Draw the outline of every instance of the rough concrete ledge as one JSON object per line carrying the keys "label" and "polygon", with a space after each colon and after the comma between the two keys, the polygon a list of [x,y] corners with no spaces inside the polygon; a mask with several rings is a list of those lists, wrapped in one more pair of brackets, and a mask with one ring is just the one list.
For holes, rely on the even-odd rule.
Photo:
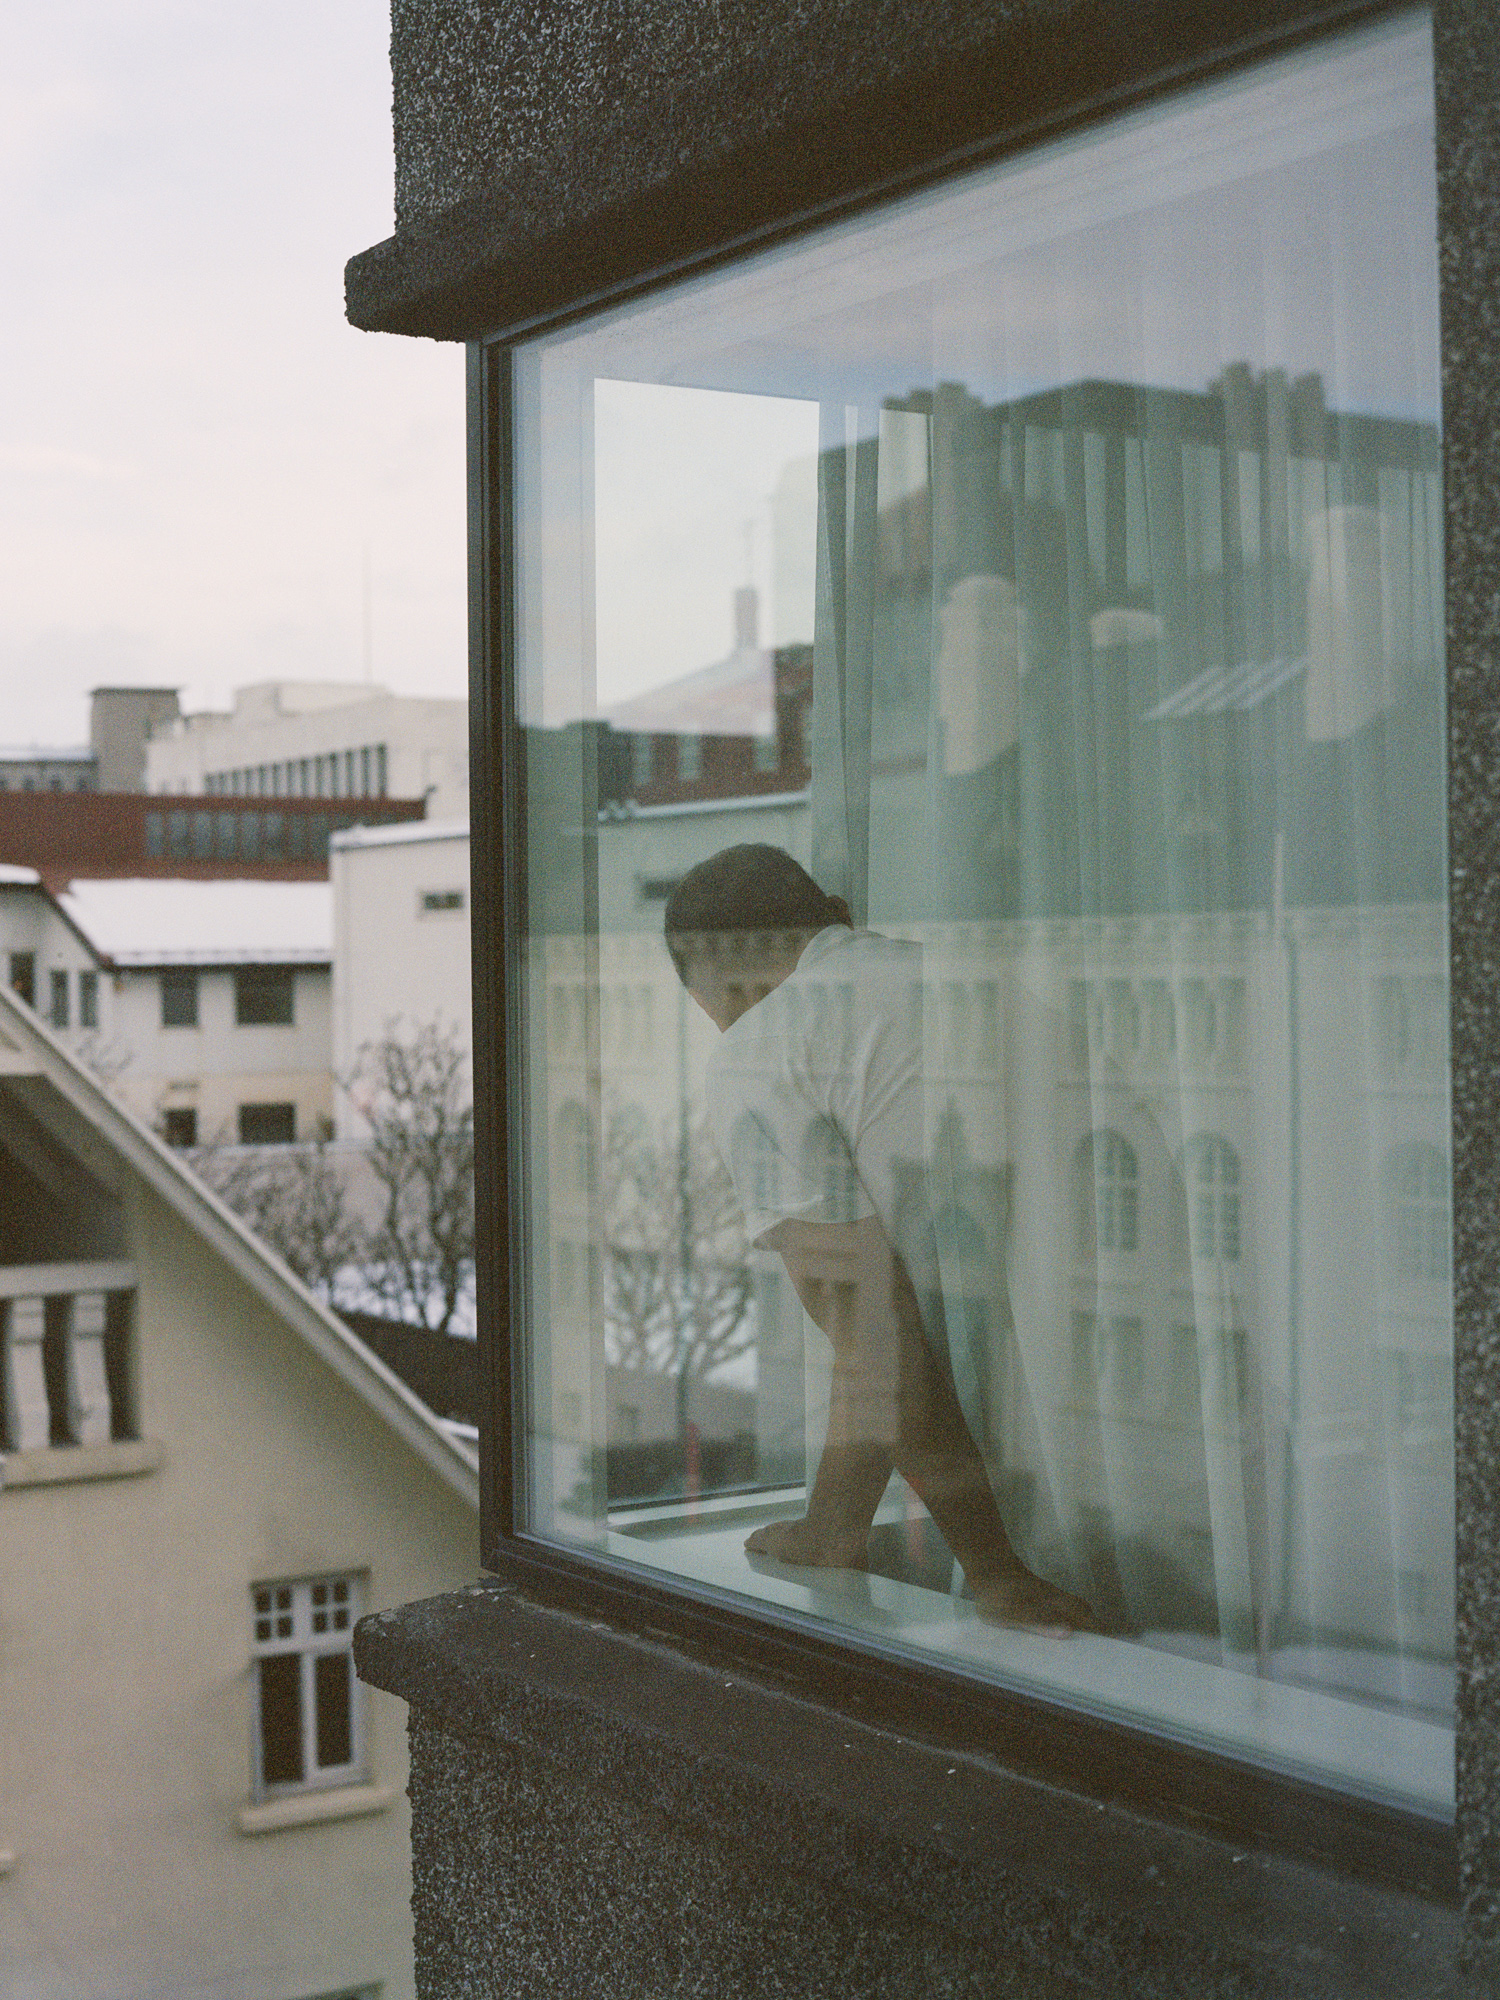
{"label": "rough concrete ledge", "polygon": [[1295,31],[1369,14],[1368,0],[1134,0],[1127,10],[1116,0],[876,0],[722,0],[713,7],[684,8],[678,0],[575,0],[562,7],[395,0],[393,27],[398,231],[351,260],[346,267],[347,317],[360,328],[458,340],[516,326],[960,158],[972,148],[1016,142],[1232,57],[1272,49]]}
{"label": "rough concrete ledge", "polygon": [[1432,2000],[1457,1993],[1455,1913],[1164,1824],[865,1723],[650,1639],[531,1602],[506,1585],[483,1585],[363,1620],[354,1639],[360,1676],[411,1703],[414,1890],[420,1982],[429,1998],[519,1990],[549,1994],[929,1994],[1171,1996],[1307,1995],[1309,2000]]}

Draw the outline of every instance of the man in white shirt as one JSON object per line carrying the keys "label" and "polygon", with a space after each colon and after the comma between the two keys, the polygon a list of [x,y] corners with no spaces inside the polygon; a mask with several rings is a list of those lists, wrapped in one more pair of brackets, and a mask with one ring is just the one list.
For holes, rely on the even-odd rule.
{"label": "man in white shirt", "polygon": [[865,1567],[867,1534],[893,1468],[922,1499],[962,1568],[982,1616],[1060,1635],[1098,1627],[1086,1602],[1029,1571],[1012,1548],[952,1384],[943,1329],[926,1325],[909,1273],[930,1266],[931,1215],[926,1198],[921,946],[854,929],[843,899],[825,895],[792,858],[773,846],[748,845],[725,850],[691,870],[678,884],[666,908],[666,941],[688,992],[722,1031],[705,1079],[711,1118],[754,1243],[777,1250],[810,1317],[829,1337],[835,1351],[827,1437],[804,1518],[759,1528],[745,1543],[750,1554],[815,1567]]}

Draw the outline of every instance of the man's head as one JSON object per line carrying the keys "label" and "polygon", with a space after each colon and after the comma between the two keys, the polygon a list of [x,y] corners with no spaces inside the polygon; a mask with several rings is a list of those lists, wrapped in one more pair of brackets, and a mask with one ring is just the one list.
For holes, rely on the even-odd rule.
{"label": "man's head", "polygon": [[848,903],[821,890],[804,869],[783,850],[766,844],[743,844],[726,849],[693,867],[676,885],[665,908],[666,942],[683,983],[722,1029],[788,975],[811,936],[830,925],[852,923]]}

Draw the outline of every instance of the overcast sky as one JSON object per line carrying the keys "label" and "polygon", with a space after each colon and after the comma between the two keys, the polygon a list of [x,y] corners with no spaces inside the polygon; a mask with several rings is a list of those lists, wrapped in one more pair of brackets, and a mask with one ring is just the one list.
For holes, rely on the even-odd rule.
{"label": "overcast sky", "polygon": [[462,349],[353,331],[342,317],[343,261],[393,232],[388,4],[372,0],[35,0],[8,10],[0,84],[0,743],[79,742],[87,736],[87,689],[108,682],[180,685],[186,706],[221,705],[234,685],[271,676],[359,678],[366,668],[363,571],[368,550],[372,676],[403,691],[465,691]]}

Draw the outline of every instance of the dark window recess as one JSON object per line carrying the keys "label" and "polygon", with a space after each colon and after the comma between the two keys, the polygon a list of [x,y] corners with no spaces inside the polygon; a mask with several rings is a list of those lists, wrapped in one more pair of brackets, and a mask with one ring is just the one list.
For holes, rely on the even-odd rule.
{"label": "dark window recess", "polygon": [[301,1783],[304,1778],[302,1717],[301,1710],[301,1656],[295,1652],[263,1657],[258,1661],[262,1785],[266,1787]]}
{"label": "dark window recess", "polygon": [[193,858],[199,861],[207,861],[213,859],[214,837],[214,816],[211,812],[201,811],[193,814]]}
{"label": "dark window recess", "polygon": [[287,966],[238,968],[235,975],[235,1009],[237,1025],[292,1025],[294,1017],[294,970]]}
{"label": "dark window recess", "polygon": [[238,848],[237,835],[237,816],[231,811],[222,811],[215,815],[216,827],[215,845],[217,857],[224,860],[236,859]]}
{"label": "dark window recess", "polygon": [[346,1652],[318,1654],[313,1660],[315,1691],[316,1760],[320,1770],[350,1764],[353,1755],[350,1692],[350,1658]]}
{"label": "dark window recess", "polygon": [[79,974],[78,1004],[79,1026],[88,1029],[98,1028],[98,974],[92,971],[84,971]]}
{"label": "dark window recess", "polygon": [[285,857],[290,860],[299,860],[303,858],[305,849],[307,821],[305,815],[295,814],[287,817],[285,829]]}
{"label": "dark window recess", "polygon": [[163,1027],[196,1027],[199,1021],[198,1006],[198,975],[194,969],[168,969],[161,973],[161,1023]]}
{"label": "dark window recess", "polygon": [[249,811],[239,814],[240,840],[240,860],[259,860],[261,851],[261,817],[258,812]]}
{"label": "dark window recess", "polygon": [[196,1108],[190,1107],[165,1109],[162,1119],[162,1134],[168,1144],[175,1147],[194,1147],[198,1141]]}
{"label": "dark window recess", "polygon": [[295,1105],[291,1103],[268,1103],[264,1104],[242,1104],[238,1110],[238,1139],[244,1145],[291,1144],[295,1139]]}
{"label": "dark window recess", "polygon": [[130,1360],[133,1304],[133,1294],[115,1293],[108,1296],[106,1304],[104,1347],[105,1372],[111,1407],[111,1436],[116,1441],[132,1440],[140,1435],[135,1399],[134,1375]]}
{"label": "dark window recess", "polygon": [[164,817],[159,811],[145,814],[145,848],[148,858],[160,858],[164,850]]}
{"label": "dark window recess", "polygon": [[53,1447],[66,1446],[74,1442],[69,1430],[68,1416],[67,1343],[70,1301],[67,1297],[48,1297],[44,1304],[43,1365],[49,1412],[49,1442]]}
{"label": "dark window recess", "polygon": [[326,863],[329,855],[330,824],[329,815],[319,813],[310,816],[307,826],[308,859]]}
{"label": "dark window recess", "polygon": [[421,900],[421,907],[424,914],[463,910],[464,898],[462,890],[424,891]]}
{"label": "dark window recess", "polygon": [[262,845],[263,860],[272,861],[282,859],[284,814],[272,811],[265,814],[263,820]]}
{"label": "dark window recess", "polygon": [[54,969],[50,975],[50,994],[49,1017],[52,1027],[66,1029],[70,1026],[69,985],[69,976],[66,969]]}
{"label": "dark window recess", "polygon": [[35,1007],[35,954],[31,952],[12,952],[9,956],[9,986],[26,1004]]}
{"label": "dark window recess", "polygon": [[172,859],[188,859],[190,849],[190,816],[186,811],[174,810],[167,815],[168,849]]}

